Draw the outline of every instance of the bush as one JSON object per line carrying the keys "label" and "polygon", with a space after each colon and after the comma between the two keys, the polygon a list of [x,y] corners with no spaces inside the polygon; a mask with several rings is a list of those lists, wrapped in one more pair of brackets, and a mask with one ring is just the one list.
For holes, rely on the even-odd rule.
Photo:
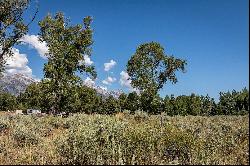
{"label": "bush", "polygon": [[68,132],[63,135],[56,140],[55,143],[58,153],[61,155],[62,159],[61,163],[68,164],[146,164],[156,164],[161,162],[168,163],[178,159],[182,163],[189,163],[193,140],[191,136],[187,134],[178,132],[173,128],[164,126],[163,131],[160,126],[154,126],[146,125],[145,123],[136,125],[127,123],[123,121],[118,121],[114,118],[106,117],[99,118],[97,115],[96,117],[86,119],[79,123],[78,126],[70,127]]}
{"label": "bush", "polygon": [[[68,164],[95,164],[97,161],[102,162],[109,162],[109,159],[112,159],[112,150],[109,149],[115,145],[113,141],[114,137],[122,134],[121,128],[123,123],[119,122],[115,123],[115,119],[110,119],[112,118],[107,117],[107,119],[100,119],[98,116],[93,119],[86,119],[81,121],[77,124],[71,125],[68,133],[56,140],[55,144],[59,153],[64,159],[62,162]],[[102,156],[102,159],[98,159],[98,157]],[[119,134],[116,133],[119,132]],[[74,117],[77,118],[79,117]]]}
{"label": "bush", "polygon": [[[12,116],[10,121],[8,116],[0,116],[0,123],[4,128],[9,131],[4,134],[0,134],[0,163],[5,165],[16,164],[62,164],[125,165],[135,164],[146,165],[167,165],[171,164],[202,165],[212,165],[216,164],[225,165],[229,164],[238,165],[245,165],[249,163],[249,116],[213,116],[209,117],[199,116],[178,116],[171,117],[165,114],[147,116],[144,120],[144,113],[139,111],[134,115],[129,115],[121,120],[114,115],[103,115],[95,114],[91,115],[83,114],[75,114],[67,118],[55,117],[50,116],[37,118],[30,116]],[[136,122],[135,117],[139,115],[140,120]]]}
{"label": "bush", "polygon": [[31,130],[30,130],[27,128],[23,126],[17,126],[19,127],[15,128],[12,134],[12,136],[17,146],[23,147],[24,146],[36,145],[38,144],[40,139],[38,135]]}
{"label": "bush", "polygon": [[147,120],[149,116],[148,117],[148,113],[140,110],[136,110],[138,111],[135,111],[134,115],[134,119],[137,121],[140,121]]}
{"label": "bush", "polygon": [[0,117],[0,133],[5,132],[8,128],[9,130],[10,125],[8,119],[5,117]]}

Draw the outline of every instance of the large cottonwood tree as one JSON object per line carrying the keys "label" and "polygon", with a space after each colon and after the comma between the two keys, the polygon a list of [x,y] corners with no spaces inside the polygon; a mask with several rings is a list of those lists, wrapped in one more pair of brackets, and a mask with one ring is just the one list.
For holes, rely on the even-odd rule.
{"label": "large cottonwood tree", "polygon": [[175,73],[180,70],[184,72],[185,70],[186,61],[181,59],[175,58],[173,56],[169,56],[165,54],[164,49],[159,43],[155,42],[151,42],[149,43],[141,44],[137,49],[134,55],[130,59],[127,64],[127,70],[129,77],[130,75],[131,83],[132,87],[137,88],[140,92],[141,96],[141,100],[143,100],[143,106],[146,111],[150,111],[151,102],[153,101],[155,97],[158,92],[163,86],[167,81],[171,82],[175,84],[177,82],[177,78]]}
{"label": "large cottonwood tree", "polygon": [[47,55],[48,59],[48,63],[45,64],[44,69],[45,78],[50,90],[48,94],[53,96],[52,100],[53,102],[53,110],[57,112],[70,110],[68,109],[72,107],[70,101],[78,98],[77,88],[82,82],[80,77],[76,73],[78,72],[87,74],[95,79],[97,75],[94,66],[86,65],[84,55],[91,56],[91,46],[93,42],[92,37],[92,30],[90,26],[91,24],[92,18],[88,16],[83,19],[83,23],[75,25],[70,25],[69,19],[66,19],[62,13],[57,13],[54,17],[50,15],[46,16],[43,20],[39,22],[40,30],[40,40],[46,42],[48,47],[49,47],[49,51]]}

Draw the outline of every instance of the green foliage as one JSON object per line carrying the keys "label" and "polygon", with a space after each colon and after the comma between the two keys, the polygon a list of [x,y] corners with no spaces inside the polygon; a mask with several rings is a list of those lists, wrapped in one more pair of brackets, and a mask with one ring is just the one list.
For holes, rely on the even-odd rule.
{"label": "green foliage", "polygon": [[70,110],[73,106],[72,106],[71,102],[76,100],[77,96],[78,87],[81,83],[80,77],[76,75],[76,72],[85,73],[90,74],[93,78],[97,77],[94,66],[89,66],[85,64],[84,55],[91,56],[91,48],[89,47],[93,44],[92,37],[92,30],[90,26],[92,20],[89,16],[83,19],[83,25],[79,24],[74,26],[69,24],[69,20],[65,18],[62,13],[57,13],[54,18],[50,15],[46,16],[43,20],[39,22],[40,30],[40,40],[46,42],[49,48],[49,52],[46,56],[48,57],[48,63],[44,67],[45,78],[49,88],[47,90],[51,98],[52,103],[54,111],[59,112],[66,110]]}
{"label": "green foliage", "polygon": [[175,103],[175,99],[174,95],[171,95],[170,98],[167,94],[164,99],[164,107],[165,113],[166,111],[168,115],[171,116],[178,114],[176,112]]}
{"label": "green foliage", "polygon": [[15,109],[17,105],[16,97],[15,96],[5,92],[1,92],[0,90],[0,111],[6,111],[10,110],[10,111]]}
{"label": "green foliage", "polygon": [[186,62],[185,60],[177,59],[172,56],[167,56],[164,52],[164,50],[160,44],[155,42],[150,42],[152,43],[147,43],[140,45],[137,49],[135,54],[131,58],[128,62],[127,67],[127,72],[131,79],[131,83],[132,87],[137,88],[140,92],[143,97],[143,101],[145,101],[143,104],[145,110],[149,109],[150,105],[158,91],[162,88],[164,84],[168,81],[174,83],[178,82],[176,77],[175,72],[180,70],[184,72],[185,68]]}
{"label": "green foliage", "polygon": [[98,112],[99,106],[100,108],[101,97],[97,95],[97,94],[96,90],[93,89],[86,86],[82,86],[78,88],[76,94],[78,93],[78,104],[75,110],[73,111],[76,112],[91,113]]}
{"label": "green foliage", "polygon": [[[154,96],[149,96],[148,94],[144,93],[140,95],[140,108],[148,113],[153,114],[158,114],[162,112],[163,110],[164,112],[164,104],[162,99],[158,94]],[[151,104],[148,104],[149,103]]]}
{"label": "green foliage", "polygon": [[248,91],[245,87],[243,90],[238,92],[234,90],[233,90],[231,94],[230,92],[224,93],[225,92],[220,92],[220,96],[219,103],[215,103],[214,99],[209,97],[208,95],[205,96],[192,94],[189,96],[182,95],[175,98],[172,94],[171,97],[167,96],[165,97],[164,102],[164,109],[167,114],[171,116],[176,115],[200,115],[204,116],[223,115],[241,115],[248,114],[249,112],[249,105],[248,107],[249,101],[249,93]]}
{"label": "green foliage", "polygon": [[127,98],[126,99],[126,104],[125,109],[126,109],[128,110],[132,112],[130,113],[133,113],[140,108],[140,97],[138,96],[136,92],[132,92],[130,93],[129,93]]}
{"label": "green foliage", "polygon": [[25,92],[20,94],[18,97],[19,104],[20,103],[22,103],[24,108],[26,109],[31,108],[35,109],[40,108],[41,108],[42,102],[42,98],[41,96],[43,91],[42,90],[41,83],[34,83],[30,84],[26,89]]}
{"label": "green foliage", "polygon": [[[133,115],[138,109],[147,110],[146,112],[150,114],[159,114],[162,112],[166,112],[168,116],[181,115],[185,116],[188,115],[210,116],[219,115],[243,115],[249,112],[248,90],[245,88],[239,92],[233,91],[232,95],[230,92],[226,93],[220,92],[221,95],[219,103],[215,103],[214,99],[209,97],[208,95],[204,96],[200,96],[193,93],[189,96],[184,95],[175,97],[173,96],[175,95],[167,96],[163,99],[158,95],[153,98],[151,104],[147,105],[146,101],[143,95],[138,96],[136,92],[128,93],[128,95],[122,93],[117,100],[112,95],[105,99],[98,95],[95,89],[82,85],[70,91],[75,95],[70,95],[64,103],[68,103],[62,107],[65,112],[77,113],[78,112],[86,113],[113,114],[127,110],[129,110]],[[38,83],[32,84],[26,89],[25,93],[19,95],[16,102],[15,96],[12,96],[6,93],[0,93],[0,108],[3,110],[12,110],[15,108],[23,109],[32,108],[36,108],[40,109],[44,112],[49,112],[52,105],[51,99],[45,82]]]}
{"label": "green foliage", "polygon": [[149,43],[146,43],[141,45],[137,48],[136,52],[131,58],[128,62],[127,66],[127,70],[129,75],[130,76],[132,81],[131,83],[134,88],[137,88],[142,92],[153,90],[154,93],[157,93],[158,90],[161,89],[166,82],[168,80],[176,84],[177,80],[177,79],[175,75],[175,71],[181,70],[184,71],[184,66],[185,68],[186,61],[180,59],[176,59],[172,56],[168,57],[170,56],[165,55],[164,50],[159,43],[153,42]]}
{"label": "green foliage", "polygon": [[201,108],[201,115],[209,116],[210,115],[216,115],[217,112],[216,111],[217,106],[213,98],[210,98],[208,95],[204,96],[201,95],[200,98],[202,107]]}
{"label": "green foliage", "polygon": [[189,96],[184,96],[186,95],[179,96],[176,98],[175,105],[176,113],[180,115],[200,115],[201,113],[201,101],[200,97],[195,95],[196,94],[192,94]]}
{"label": "green foliage", "polygon": [[218,111],[220,114],[227,115],[233,115],[244,114],[249,112],[249,92],[245,87],[242,91],[238,92],[234,90],[231,92],[220,92],[220,101],[218,104]]}
{"label": "green foliage", "polygon": [[121,111],[119,105],[119,101],[114,98],[113,96],[109,96],[108,98],[103,101],[102,107],[102,111],[99,113],[109,114],[113,114],[118,112]]}
{"label": "green foliage", "polygon": [[[77,86],[68,90],[71,92],[67,97],[62,99],[64,104],[62,108],[64,112],[73,113],[81,112],[85,113],[89,113],[98,112],[99,107],[101,98],[98,96],[95,90],[86,86],[82,85],[81,86]],[[19,106],[22,105],[22,107],[26,109],[31,108],[36,109],[40,109],[44,112],[48,113],[51,111],[51,107],[53,106],[51,93],[50,95],[50,91],[48,83],[44,80],[43,82],[35,83],[28,86],[25,92],[19,95],[18,98]]]}
{"label": "green foliage", "polygon": [[128,95],[124,93],[123,93],[119,96],[118,100],[120,108],[120,110],[125,110],[127,105],[127,99]]}

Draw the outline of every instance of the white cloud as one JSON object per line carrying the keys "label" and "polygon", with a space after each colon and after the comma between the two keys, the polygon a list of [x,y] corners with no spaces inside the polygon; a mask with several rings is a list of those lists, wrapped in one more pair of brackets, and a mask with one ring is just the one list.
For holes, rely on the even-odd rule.
{"label": "white cloud", "polygon": [[123,71],[120,73],[121,78],[120,76],[120,82],[121,86],[124,86],[130,88],[131,86],[131,81],[129,76],[127,72]]}
{"label": "white cloud", "polygon": [[123,71],[120,73],[121,78],[120,76],[120,81],[119,81],[121,86],[127,87],[130,91],[136,91],[134,92],[139,93],[139,89],[138,91],[137,89],[132,87],[131,85],[131,81],[129,76],[127,72]]}
{"label": "white cloud", "polygon": [[91,61],[91,60],[89,56],[88,55],[84,55],[83,59],[84,57],[84,60],[80,60],[79,63],[79,65],[85,64],[85,65],[89,66],[93,64],[95,62]]}
{"label": "white cloud", "polygon": [[117,80],[116,79],[115,77],[107,77],[106,79],[101,82],[104,84],[109,85]]}
{"label": "white cloud", "polygon": [[107,91],[107,87],[101,86],[99,86],[102,90]]}
{"label": "white cloud", "polygon": [[108,85],[110,83],[108,81],[104,80],[103,79],[102,83]]}
{"label": "white cloud", "polygon": [[40,78],[36,78],[35,76],[34,80],[37,82],[41,82],[41,79]]}
{"label": "white cloud", "polygon": [[27,44],[32,47],[36,49],[41,57],[45,59],[46,59],[46,58],[45,54],[48,53],[48,48],[46,42],[40,42],[37,35],[25,35],[19,40],[21,41],[26,44]]}
{"label": "white cloud", "polygon": [[84,80],[84,84],[88,86],[93,87],[95,86],[95,81],[88,77]]}
{"label": "white cloud", "polygon": [[93,60],[92,62],[90,58],[88,55],[84,55],[84,59],[85,65],[89,65],[88,66],[93,64]]}
{"label": "white cloud", "polygon": [[5,74],[8,75],[12,75],[18,73],[20,73],[28,76],[32,76],[32,69],[26,64],[28,64],[28,60],[26,54],[21,54],[18,49],[14,48],[12,48],[13,54],[13,56],[7,58],[5,66]]}
{"label": "white cloud", "polygon": [[110,60],[110,62],[106,63],[104,63],[104,70],[107,71],[108,71],[116,65],[116,62],[114,60]]}

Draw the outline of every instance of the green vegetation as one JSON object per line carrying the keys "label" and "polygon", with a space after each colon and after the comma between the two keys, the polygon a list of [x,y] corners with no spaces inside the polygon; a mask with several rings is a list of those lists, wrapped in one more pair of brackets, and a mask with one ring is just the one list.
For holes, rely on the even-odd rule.
{"label": "green vegetation", "polygon": [[90,26],[92,20],[89,16],[83,19],[83,25],[79,24],[74,26],[69,24],[69,20],[65,20],[63,13],[57,13],[54,18],[50,15],[46,16],[43,20],[39,22],[40,30],[40,37],[41,41],[45,41],[49,47],[49,52],[46,56],[48,57],[48,63],[44,65],[44,79],[41,84],[47,84],[46,92],[49,99],[52,105],[52,111],[57,112],[73,110],[72,104],[79,99],[77,93],[78,89],[81,84],[81,78],[75,74],[77,72],[90,74],[95,79],[97,75],[94,66],[90,66],[86,65],[84,60],[84,56],[91,56],[91,48],[89,47],[93,44],[92,37],[92,30]]}
{"label": "green vegetation", "polygon": [[0,92],[0,110],[3,111],[14,110],[17,106],[17,104],[16,97],[10,94],[5,92],[1,92],[1,89]]}
{"label": "green vegetation", "polygon": [[163,47],[158,43],[154,42],[147,43],[141,45],[137,48],[136,52],[127,63],[127,72],[131,79],[131,83],[132,87],[137,89],[140,91],[143,110],[150,112],[153,110],[153,103],[152,103],[156,96],[158,92],[168,80],[174,84],[177,80],[175,73],[176,71],[180,70],[184,72],[185,70],[186,60],[177,59],[172,56],[165,55]]}
{"label": "green vegetation", "polygon": [[[207,164],[249,164],[249,91],[245,87],[242,91],[221,92],[218,104],[211,97],[194,94],[188,95],[160,97],[158,93],[166,82],[177,83],[176,71],[185,72],[186,61],[166,55],[162,46],[156,42],[142,43],[128,62],[127,71],[131,79],[131,85],[141,93],[132,92],[128,94],[122,93],[117,100],[112,96],[104,98],[93,89],[84,85],[79,73],[96,78],[97,74],[94,66],[85,64],[84,56],[91,56],[91,47],[93,43],[91,26],[92,17],[84,17],[82,24],[70,25],[70,21],[64,17],[63,13],[57,13],[54,17],[49,15],[39,22],[40,30],[39,37],[40,41],[46,42],[50,51],[46,54],[48,61],[44,66],[44,78],[39,82],[30,84],[24,92],[16,96],[4,92],[0,89],[0,164],[118,164]],[[11,56],[11,49],[28,30],[28,25],[23,22],[22,15],[30,1],[12,1],[6,0],[0,2],[0,74],[2,73],[6,55]],[[67,113],[73,113],[73,115],[66,118],[56,117],[48,114],[44,116],[14,115],[3,111],[12,111],[16,109],[25,110],[29,108],[41,109],[43,113],[58,113],[63,111]],[[7,36],[6,28],[11,33]]]}
{"label": "green vegetation", "polygon": [[[144,111],[150,114],[159,114],[164,112],[168,115],[203,115],[207,116],[216,115],[241,115],[248,114],[249,110],[249,93],[246,88],[239,92],[234,91],[225,93],[221,91],[219,103],[215,103],[214,99],[208,96],[201,96],[194,94],[187,96],[182,95],[175,98],[173,95],[161,98],[158,93],[159,91],[167,81],[173,83],[177,82],[176,72],[179,71],[185,72],[186,60],[182,60],[166,54],[163,47],[158,42],[150,42],[139,45],[135,53],[130,59],[127,64],[127,72],[131,79],[131,85],[141,93],[132,92],[128,94],[123,94],[117,99],[112,96],[103,99],[95,90],[84,85],[79,73],[84,75],[91,76],[94,80],[97,76],[94,66],[86,65],[84,56],[91,56],[91,47],[93,43],[91,26],[92,18],[88,16],[84,18],[82,24],[71,25],[69,19],[66,19],[63,13],[58,12],[53,16],[49,14],[39,22],[40,29],[39,36],[40,41],[48,43],[49,51],[46,55],[49,61],[44,65],[44,77],[40,82],[31,84],[25,92],[16,97],[0,91],[0,107],[2,111],[18,109],[36,108],[41,110],[46,113],[58,113],[63,111],[69,113],[86,113],[113,114],[127,110],[133,114],[137,111]],[[27,32],[28,25],[23,24],[22,13],[27,7],[30,1],[2,1],[1,23],[0,26],[14,26],[13,33],[21,34],[11,42],[6,42],[13,39],[7,39],[5,32],[1,29],[1,45],[5,42],[13,44],[6,46],[6,51],[11,46]],[[0,63],[3,58],[3,55],[0,55]],[[5,52],[5,48],[1,46],[2,51]],[[12,7],[12,2],[17,4]],[[16,17],[20,18],[15,23]],[[20,28],[16,25],[22,25]]]}
{"label": "green vegetation", "polygon": [[[196,115],[203,116],[226,115],[244,115],[249,114],[249,92],[245,87],[242,91],[220,92],[219,102],[216,103],[212,97],[193,94],[187,96],[185,95],[174,97],[175,95],[167,96],[163,99],[158,95],[155,96],[150,106],[151,110],[147,113],[152,114],[156,114],[165,113],[170,116],[179,115]],[[128,94],[121,94],[118,99],[111,96],[105,99],[98,95],[96,90],[83,85],[78,87],[77,95],[77,99],[68,99],[70,102],[70,109],[65,107],[64,111],[75,113],[85,113],[89,114],[93,113],[104,114],[113,114],[127,110],[132,114],[139,110],[147,112],[144,108],[144,96],[138,94],[134,92]],[[41,83],[34,83],[29,86],[25,92],[16,97],[6,93],[0,93],[0,107],[2,111],[17,109],[37,108],[42,110],[42,112],[49,113],[51,106],[52,106],[51,101],[47,96],[45,84]]]}
{"label": "green vegetation", "polygon": [[49,116],[40,118],[33,116],[20,116],[2,115],[0,118],[0,163],[3,164],[208,164],[235,164],[240,165],[249,163],[249,116],[215,116],[211,117],[193,116],[177,116],[171,117],[163,114],[150,116],[144,112],[136,112],[135,115],[128,114],[104,115],[98,115],[76,114],[67,118]]}

